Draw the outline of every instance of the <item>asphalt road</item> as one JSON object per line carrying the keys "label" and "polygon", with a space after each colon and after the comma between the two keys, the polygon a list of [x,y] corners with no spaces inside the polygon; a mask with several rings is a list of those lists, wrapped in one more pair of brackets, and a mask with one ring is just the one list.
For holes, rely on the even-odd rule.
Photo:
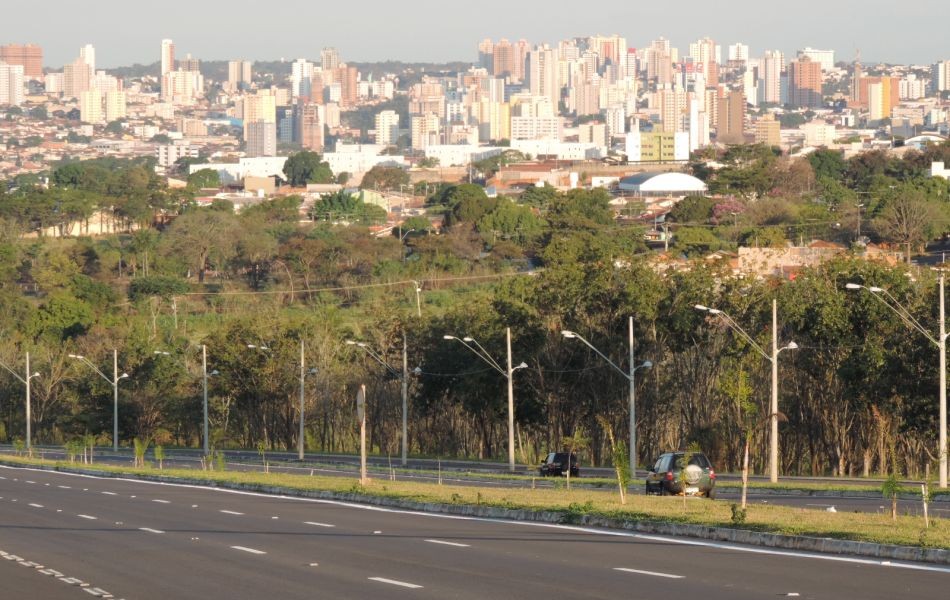
{"label": "asphalt road", "polygon": [[[890,505],[879,495],[870,493],[865,497],[828,497],[799,494],[782,495],[757,493],[753,490],[747,496],[749,503],[773,504],[815,510],[833,510],[837,512],[858,512],[889,513]],[[282,462],[271,462],[268,467],[270,471],[355,478],[359,476],[358,467],[349,462],[349,458],[330,455],[307,455],[308,461],[329,460],[333,462],[311,462],[307,463],[285,462],[290,455],[276,454],[272,456]],[[554,478],[539,478],[533,482],[521,479],[507,479],[480,477],[478,473],[467,472],[463,474],[447,467],[443,474],[443,481],[450,484],[490,487],[554,487]],[[243,471],[264,471],[259,455],[249,452],[239,453],[229,454],[228,469]],[[194,452],[176,451],[165,462],[166,467],[199,469],[201,460]],[[396,477],[401,480],[409,479],[424,482],[437,482],[438,475],[410,470],[397,470]],[[114,456],[111,452],[104,452],[96,456],[95,461],[112,464],[129,465],[133,459],[128,451]],[[922,510],[921,502],[913,500],[898,500],[899,514],[921,515]],[[721,487],[718,491],[718,501],[733,503],[739,500],[740,494],[738,489]],[[929,506],[930,515],[950,518],[950,503],[940,502]],[[371,464],[377,478],[388,477],[387,461],[384,457]],[[65,456],[60,449],[45,449],[45,457],[64,460]],[[642,482],[637,481],[631,487],[632,493],[643,493]],[[575,479],[576,484],[583,485],[585,477]],[[461,469],[461,465],[470,463],[459,462],[454,465],[454,469]],[[809,478],[801,478],[807,481],[815,481]]]}
{"label": "asphalt road", "polygon": [[[111,479],[0,467],[0,550],[64,575],[44,575],[38,567],[0,559],[0,577],[17,565],[4,598],[85,598],[89,595],[61,580],[74,577],[94,592],[126,600],[298,598],[645,598],[649,597],[731,599],[776,597],[885,599],[945,597],[950,580],[950,568],[820,555],[576,527],[448,517],[334,502],[286,498],[185,486]],[[7,595],[9,589],[24,591],[24,595]]]}

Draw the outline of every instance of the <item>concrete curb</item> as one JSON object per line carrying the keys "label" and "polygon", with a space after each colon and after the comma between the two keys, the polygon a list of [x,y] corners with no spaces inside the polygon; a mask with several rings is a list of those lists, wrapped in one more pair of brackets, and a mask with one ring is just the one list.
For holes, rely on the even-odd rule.
{"label": "concrete curb", "polygon": [[544,511],[476,505],[431,503],[351,492],[313,491],[258,484],[246,484],[227,482],[211,482],[198,478],[170,477],[159,475],[134,475],[89,469],[39,465],[26,465],[0,460],[1,465],[112,478],[133,479],[298,497],[358,503],[389,508],[472,517],[545,523],[577,525],[631,531],[639,533],[692,538],[798,551],[950,565],[950,549],[927,548],[804,536],[795,536],[721,527],[653,521],[632,521],[599,516],[557,511]]}

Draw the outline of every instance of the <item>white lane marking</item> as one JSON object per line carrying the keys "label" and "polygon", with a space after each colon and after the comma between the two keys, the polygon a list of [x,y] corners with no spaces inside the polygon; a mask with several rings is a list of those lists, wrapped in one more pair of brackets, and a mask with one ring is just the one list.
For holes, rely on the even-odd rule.
{"label": "white lane marking", "polygon": [[459,543],[441,540],[433,539],[427,539],[423,541],[431,543],[451,546],[458,547],[470,547],[470,544]]}
{"label": "white lane marking", "polygon": [[79,514],[78,517],[89,520],[97,520],[97,517],[87,515],[83,514]]}
{"label": "white lane marking", "polygon": [[165,500],[161,499],[153,499],[152,502],[160,503],[165,504],[170,504],[170,501]]}
{"label": "white lane marking", "polygon": [[398,586],[413,589],[419,589],[424,586],[419,585],[395,580],[379,577],[370,577],[367,579],[374,581]]}
{"label": "white lane marking", "polygon": [[258,550],[251,548],[240,546],[229,546],[234,549],[246,552],[257,555],[263,555],[267,553],[264,551]]}
{"label": "white lane marking", "polygon": [[34,481],[26,480],[26,483],[31,484],[35,484],[36,482]]}
{"label": "white lane marking", "polygon": [[82,590],[87,593],[96,597],[106,598],[109,599],[113,598],[113,595],[106,591],[99,588],[93,588],[87,587]]}
{"label": "white lane marking", "polygon": [[228,510],[219,510],[219,512],[226,514],[236,515],[238,516],[242,516],[245,514],[241,512],[232,511]]}
{"label": "white lane marking", "polygon": [[613,570],[620,571],[630,573],[646,575],[666,578],[673,579],[682,579],[686,577],[684,576],[665,573],[648,571],[644,570],[640,570],[628,568],[618,567]]}
{"label": "white lane marking", "polygon": [[87,585],[83,581],[76,578],[70,577],[62,577],[58,580],[70,585],[79,586],[83,586]]}
{"label": "white lane marking", "polygon": [[336,526],[335,525],[326,523],[316,522],[307,521],[305,524],[313,526],[328,528],[332,528]]}
{"label": "white lane marking", "polygon": [[119,494],[109,491],[102,491],[101,494],[106,495],[112,496],[116,496]]}
{"label": "white lane marking", "polygon": [[358,504],[344,501],[309,498],[210,487],[201,485],[137,480],[129,478],[107,477],[77,473],[53,472],[43,469],[0,465],[0,469],[41,472],[47,474],[99,480],[120,481],[129,483],[201,490],[205,492],[274,499],[337,506],[369,511],[442,519],[492,523],[510,527],[535,527],[577,532],[586,534],[639,539],[749,553],[829,561],[950,574],[950,567],[908,562],[897,562],[868,558],[849,557],[800,551],[767,548],[657,535],[642,534],[568,525],[443,514]]}
{"label": "white lane marking", "polygon": [[39,504],[34,503],[30,503],[29,505],[30,507],[39,508],[44,508],[44,506]]}
{"label": "white lane marking", "polygon": [[142,531],[143,531],[156,534],[163,534],[164,532],[165,531],[144,527],[140,528],[138,528]]}
{"label": "white lane marking", "polygon": [[63,485],[58,485],[57,487],[61,489],[73,489],[69,486]]}

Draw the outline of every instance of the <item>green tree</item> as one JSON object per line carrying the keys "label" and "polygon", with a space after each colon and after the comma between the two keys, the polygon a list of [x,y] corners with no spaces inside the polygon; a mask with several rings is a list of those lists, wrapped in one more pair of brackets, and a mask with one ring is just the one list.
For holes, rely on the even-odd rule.
{"label": "green tree", "polygon": [[691,224],[703,224],[708,222],[712,218],[715,202],[710,198],[703,196],[688,196],[675,204],[668,216],[670,220],[678,223]]}
{"label": "green tree", "polygon": [[376,165],[369,170],[364,176],[360,184],[360,189],[388,191],[399,191],[401,186],[405,186],[409,185],[411,180],[408,172],[404,168],[390,166]]}
{"label": "green tree", "polygon": [[331,183],[335,180],[328,163],[322,160],[321,154],[306,150],[291,154],[285,163],[283,170],[289,184],[296,187],[301,187],[311,183]]}
{"label": "green tree", "polygon": [[214,188],[221,188],[221,183],[219,174],[217,170],[205,168],[207,169],[201,169],[189,174],[187,178],[188,187],[193,189]]}

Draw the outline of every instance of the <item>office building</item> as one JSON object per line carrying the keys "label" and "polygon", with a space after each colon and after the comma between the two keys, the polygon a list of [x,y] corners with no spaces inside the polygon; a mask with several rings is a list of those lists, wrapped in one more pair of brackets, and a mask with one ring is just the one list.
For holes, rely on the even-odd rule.
{"label": "office building", "polygon": [[789,64],[788,73],[789,105],[799,108],[820,108],[823,104],[822,87],[823,83],[821,64],[805,55]]}
{"label": "office building", "polygon": [[43,52],[40,46],[33,44],[9,44],[0,46],[0,62],[10,65],[19,65],[23,67],[23,74],[26,79],[43,79]]}
{"label": "office building", "polygon": [[24,101],[24,69],[23,65],[0,62],[0,106],[19,106]]}

